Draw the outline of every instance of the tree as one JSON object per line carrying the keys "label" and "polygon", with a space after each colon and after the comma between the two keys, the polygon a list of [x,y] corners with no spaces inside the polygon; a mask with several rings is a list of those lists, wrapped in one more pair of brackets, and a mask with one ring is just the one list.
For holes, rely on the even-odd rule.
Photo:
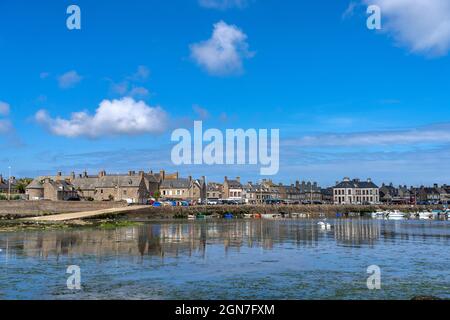
{"label": "tree", "polygon": [[153,197],[154,197],[157,202],[161,196],[160,192],[159,191],[155,191],[157,192],[154,192]]}

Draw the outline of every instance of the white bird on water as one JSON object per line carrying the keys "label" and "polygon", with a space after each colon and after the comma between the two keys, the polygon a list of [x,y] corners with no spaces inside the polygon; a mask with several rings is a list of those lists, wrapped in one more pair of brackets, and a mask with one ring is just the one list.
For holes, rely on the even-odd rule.
{"label": "white bird on water", "polygon": [[332,228],[331,224],[330,223],[326,223],[322,221],[321,220],[318,224],[322,230],[331,230]]}

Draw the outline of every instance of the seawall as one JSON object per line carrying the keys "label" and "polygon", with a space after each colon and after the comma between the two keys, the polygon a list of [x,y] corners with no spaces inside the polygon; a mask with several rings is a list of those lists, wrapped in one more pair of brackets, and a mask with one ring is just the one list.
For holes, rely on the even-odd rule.
{"label": "seawall", "polygon": [[0,201],[0,218],[21,218],[34,216],[64,213],[69,213],[89,211],[124,207],[128,206],[126,202],[90,202],[67,202],[59,201],[61,202],[43,201]]}
{"label": "seawall", "polygon": [[267,205],[243,205],[241,206],[206,206],[184,207],[165,207],[155,208],[151,207],[145,208],[127,214],[125,215],[131,218],[153,219],[156,218],[168,218],[187,217],[188,215],[203,214],[207,215],[231,213],[235,215],[253,214],[288,213],[303,213],[313,217],[324,215],[328,217],[336,217],[337,212],[344,215],[350,214],[359,215],[373,212],[379,209],[386,210],[399,210],[406,213],[439,208],[439,206],[417,206],[413,207],[404,205],[373,205],[367,206],[345,205],[283,205],[279,206]]}

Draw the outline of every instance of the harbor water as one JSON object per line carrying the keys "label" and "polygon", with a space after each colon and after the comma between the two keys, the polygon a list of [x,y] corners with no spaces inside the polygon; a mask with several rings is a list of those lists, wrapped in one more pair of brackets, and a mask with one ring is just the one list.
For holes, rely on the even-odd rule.
{"label": "harbor water", "polygon": [[[327,219],[330,228],[322,229],[318,219],[273,220],[220,220],[148,222],[135,226],[107,229],[91,228],[0,233],[0,299],[410,299],[415,296],[434,296],[450,299],[450,221],[401,220],[397,221],[357,218]],[[379,268],[380,289],[369,290],[367,282],[371,265]],[[69,288],[67,282],[72,273],[67,273],[69,265],[79,267],[80,290]]]}

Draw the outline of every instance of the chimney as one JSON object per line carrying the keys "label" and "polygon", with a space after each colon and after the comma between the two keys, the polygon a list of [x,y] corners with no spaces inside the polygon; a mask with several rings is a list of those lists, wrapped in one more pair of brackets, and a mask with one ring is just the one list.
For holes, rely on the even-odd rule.
{"label": "chimney", "polygon": [[190,176],[188,178],[190,184],[192,181],[192,176]]}
{"label": "chimney", "polygon": [[0,173],[0,183],[3,183],[4,179],[3,181],[3,177]]}
{"label": "chimney", "polygon": [[369,183],[373,182],[372,181],[371,178],[368,178],[367,181]]}
{"label": "chimney", "polygon": [[224,181],[228,181],[228,177],[226,175],[224,178]]}
{"label": "chimney", "polygon": [[300,186],[300,182],[297,180],[295,183],[296,188],[299,188]]}
{"label": "chimney", "polygon": [[129,171],[128,174],[129,176],[133,176],[133,174],[134,176],[133,171]]}
{"label": "chimney", "polygon": [[350,182],[350,178],[348,177],[344,177],[343,181],[346,182]]}
{"label": "chimney", "polygon": [[236,177],[237,182],[241,183],[240,182],[240,177]]}
{"label": "chimney", "polygon": [[438,184],[434,184],[434,188],[438,188]]}
{"label": "chimney", "polygon": [[106,176],[106,172],[107,171],[104,170],[100,171],[98,177],[99,175],[99,178]]}
{"label": "chimney", "polygon": [[75,178],[75,172],[71,172],[71,175],[70,175],[72,182]]}
{"label": "chimney", "polygon": [[86,179],[88,176],[88,174],[86,170],[83,172],[83,175]]}
{"label": "chimney", "polygon": [[144,178],[145,172],[143,171],[139,171],[139,176],[142,178]]}

